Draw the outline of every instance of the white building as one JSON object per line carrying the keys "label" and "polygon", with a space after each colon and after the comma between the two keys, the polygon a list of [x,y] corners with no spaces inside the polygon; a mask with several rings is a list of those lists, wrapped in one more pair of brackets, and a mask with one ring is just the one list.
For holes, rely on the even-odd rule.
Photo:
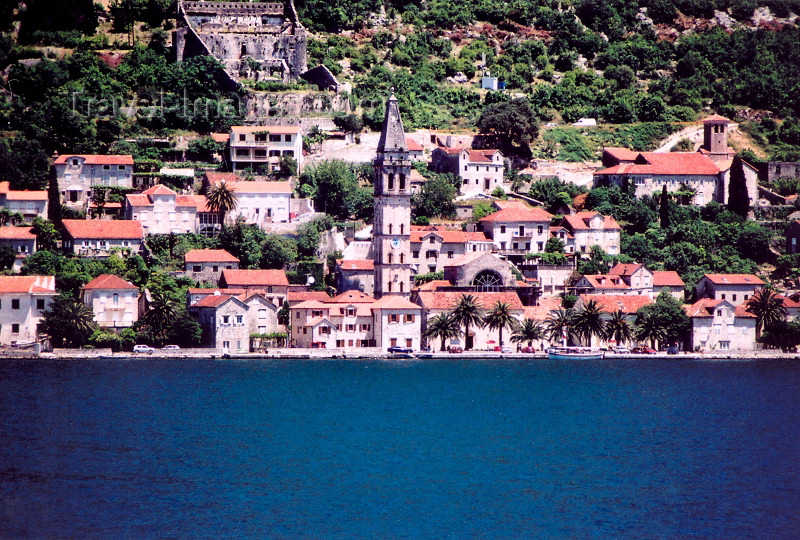
{"label": "white building", "polygon": [[8,180],[0,183],[0,208],[22,215],[24,222],[31,223],[34,217],[40,217],[47,220],[48,214],[48,196],[46,190],[11,190]]}
{"label": "white building", "polygon": [[750,350],[755,349],[756,329],[756,316],[746,311],[743,305],[736,306],[729,300],[702,298],[695,303],[684,307],[692,322],[691,348],[707,351]]}
{"label": "white building", "polygon": [[591,247],[595,245],[600,246],[608,255],[618,255],[620,251],[620,234],[621,228],[612,216],[604,216],[596,212],[587,211],[565,216],[561,224],[568,232],[565,244],[565,253],[588,253]]}
{"label": "white building", "polygon": [[230,159],[233,172],[248,169],[255,171],[261,169],[268,173],[279,170],[281,157],[292,157],[297,163],[298,173],[302,168],[303,163],[301,126],[232,126],[230,137]]}
{"label": "white building", "polygon": [[226,215],[226,220],[233,222],[242,217],[247,224],[253,224],[262,228],[268,224],[277,223],[285,223],[290,221],[290,209],[292,194],[291,182],[285,181],[239,181],[237,176],[226,173],[218,173],[210,172],[205,174],[202,190],[206,194],[209,187],[217,185],[221,182],[225,182],[229,189],[234,192],[237,202],[237,207]]}
{"label": "white building", "polygon": [[419,351],[421,335],[420,307],[397,295],[387,295],[377,300],[359,291],[347,291],[335,297],[322,300],[310,300],[291,306],[291,344],[296,347],[307,348],[335,348],[349,350],[371,347],[386,348],[396,346],[408,347]]}
{"label": "white building", "polygon": [[263,293],[252,291],[238,292],[234,291],[210,290],[209,294],[204,295],[189,306],[189,310],[197,319],[202,329],[202,346],[219,349],[225,352],[248,352],[250,348],[250,336],[254,334],[269,334],[282,331],[283,327],[278,324],[277,313],[279,308],[265,297]]}
{"label": "white building", "polygon": [[225,250],[219,249],[195,249],[188,252],[184,255],[186,275],[197,281],[212,283],[217,283],[223,270],[228,269],[238,269],[240,260]]}
{"label": "white building", "polygon": [[72,155],[66,154],[58,157],[54,163],[62,203],[75,208],[85,209],[92,195],[92,186],[121,187],[131,188],[133,184],[133,159],[131,155]]}
{"label": "white building", "polygon": [[114,251],[118,251],[124,254],[137,254],[143,251],[144,243],[144,231],[139,221],[116,220],[95,220],[65,219],[61,222],[63,226],[63,249],[75,255],[87,257],[107,257]]}
{"label": "white building", "polygon": [[761,279],[754,275],[750,274],[705,274],[698,282],[696,288],[698,298],[705,298],[719,300],[725,300],[735,307],[741,306],[758,290],[764,288],[765,284]]}
{"label": "white building", "polygon": [[120,329],[132,326],[139,318],[142,311],[140,303],[140,296],[138,287],[112,274],[101,274],[81,288],[81,294],[84,304],[91,307],[94,313],[94,320],[101,327],[113,329]]}
{"label": "white building", "polygon": [[544,252],[547,242],[550,237],[550,222],[553,216],[541,208],[528,207],[521,205],[511,206],[482,218],[480,224],[484,232],[493,242],[495,251],[503,255],[514,257],[520,260],[527,254]]}
{"label": "white building", "polygon": [[6,346],[20,344],[28,344],[36,342],[38,338],[37,326],[42,322],[44,312],[48,310],[53,299],[57,295],[54,276],[0,276],[0,345]]}
{"label": "white building", "polygon": [[30,227],[0,226],[0,245],[9,246],[16,254],[16,260],[12,269],[16,272],[20,270],[24,261],[25,257],[36,252],[36,236]]}
{"label": "white building", "polygon": [[431,170],[441,173],[451,173],[457,176],[461,181],[460,195],[473,195],[479,193],[490,194],[498,187],[503,187],[504,179],[504,164],[502,151],[494,149],[475,149],[443,146],[435,148],[431,156]]}
{"label": "white building", "polygon": [[208,210],[206,197],[202,195],[180,195],[164,185],[159,184],[150,188],[139,194],[127,194],[124,205],[125,220],[135,220],[141,223],[145,234],[196,233],[207,223],[200,224],[200,215],[218,216]]}
{"label": "white building", "polygon": [[447,230],[442,227],[430,226],[412,226],[411,237],[411,262],[418,267],[417,273],[422,274],[432,272],[443,272],[446,265],[466,253],[491,251],[493,247],[492,241],[482,232],[470,232]]}

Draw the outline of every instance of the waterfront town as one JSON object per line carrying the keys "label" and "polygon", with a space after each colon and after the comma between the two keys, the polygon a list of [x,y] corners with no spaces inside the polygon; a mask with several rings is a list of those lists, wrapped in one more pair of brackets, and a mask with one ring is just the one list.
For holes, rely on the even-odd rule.
{"label": "waterfront town", "polygon": [[[49,155],[47,188],[31,189],[6,169],[0,187],[0,258],[5,270],[0,279],[0,344],[6,352],[188,350],[220,354],[325,352],[330,355],[476,351],[534,353],[563,342],[624,353],[792,350],[800,343],[797,245],[800,229],[797,195],[784,189],[800,175],[800,162],[757,160],[737,121],[706,107],[692,120],[677,121],[645,150],[608,143],[581,159],[566,159],[564,149],[575,141],[547,139],[546,132],[578,133],[598,126],[592,117],[546,124],[543,151],[531,156],[532,139],[514,135],[530,122],[522,99],[484,66],[476,80],[486,100],[495,95],[473,130],[404,128],[403,89],[385,89],[371,132],[357,113],[351,92],[323,62],[308,70],[306,33],[291,4],[178,2],[178,27],[171,39],[179,63],[212,56],[219,62],[220,87],[263,82],[292,88],[277,101],[271,93],[251,91],[242,123],[215,132],[212,125],[174,138],[142,137],[111,147],[128,152],[83,153],[81,144]],[[318,89],[303,96],[294,86],[299,79]]]}

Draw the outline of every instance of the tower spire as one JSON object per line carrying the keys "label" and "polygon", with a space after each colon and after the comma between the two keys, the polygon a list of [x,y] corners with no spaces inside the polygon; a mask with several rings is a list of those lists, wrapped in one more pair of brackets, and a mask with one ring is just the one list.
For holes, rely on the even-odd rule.
{"label": "tower spire", "polygon": [[394,88],[392,88],[391,93],[386,105],[386,109],[383,126],[377,148],[379,154],[382,152],[408,152],[403,125],[399,109],[398,101],[394,94]]}

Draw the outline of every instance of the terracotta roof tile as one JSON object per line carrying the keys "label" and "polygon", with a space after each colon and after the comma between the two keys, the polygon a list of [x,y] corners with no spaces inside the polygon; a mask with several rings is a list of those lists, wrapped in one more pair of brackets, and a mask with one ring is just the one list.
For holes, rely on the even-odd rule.
{"label": "terracotta roof tile", "polygon": [[192,249],[183,256],[186,263],[201,262],[239,262],[239,259],[223,249]]}
{"label": "terracotta roof tile", "polygon": [[702,122],[705,123],[722,123],[720,122],[730,123],[730,120],[722,116],[716,114],[703,118]]}
{"label": "terracotta roof tile", "polygon": [[329,303],[371,303],[375,301],[374,298],[360,291],[354,290],[348,290],[332,298],[329,298],[323,301]]}
{"label": "terracotta roof tile", "polygon": [[491,214],[481,219],[480,222],[550,222],[553,215],[540,208],[510,207]]}
{"label": "terracotta roof tile", "polygon": [[680,277],[678,273],[674,271],[653,271],[653,284],[654,288],[665,287],[682,287],[686,285]]}
{"label": "terracotta roof tile", "polygon": [[299,133],[301,129],[300,126],[232,126],[231,129],[233,133],[263,133],[261,132],[276,134],[295,134]]}
{"label": "terracotta roof tile", "polygon": [[83,289],[113,289],[134,290],[138,290],[138,287],[127,281],[113,274],[101,274],[92,280],[83,287]]}
{"label": "terracotta roof tile", "polygon": [[596,212],[586,211],[584,212],[578,212],[572,215],[568,215],[564,217],[564,221],[571,227],[573,231],[578,230],[591,230],[590,220],[596,216],[603,218],[602,230],[612,230],[621,229],[621,228],[612,216],[603,216]]}
{"label": "terracotta roof tile", "polygon": [[585,278],[594,289],[603,289],[626,290],[630,289],[629,285],[620,277],[622,276],[611,275],[584,275],[583,278]]}
{"label": "terracotta roof tile", "polygon": [[421,291],[417,293],[420,301],[426,309],[439,310],[448,310],[453,308],[464,294],[471,294],[479,303],[484,310],[489,309],[498,301],[508,303],[512,310],[523,310],[523,306],[518,295],[514,292],[480,292],[468,293],[452,291]]}
{"label": "terracotta roof tile", "polygon": [[407,310],[411,309],[420,311],[421,307],[400,296],[394,295],[388,295],[382,297],[374,302],[372,305],[372,309],[402,309]]}
{"label": "terracotta roof tile", "polygon": [[134,165],[133,157],[130,155],[91,155],[69,154],[59,155],[54,164],[62,164],[66,163],[68,159],[75,158],[81,158],[84,160],[84,164],[93,165]]}
{"label": "terracotta roof tile", "polygon": [[13,240],[32,240],[36,238],[36,236],[30,227],[2,226],[0,226],[0,239]]}
{"label": "terracotta roof tile", "polygon": [[0,294],[5,293],[49,293],[56,294],[55,280],[55,276],[0,276]]}
{"label": "terracotta roof tile", "polygon": [[[291,194],[292,190],[291,183],[287,181],[231,181],[225,180],[229,189],[237,193],[272,193]],[[215,186],[219,181],[210,182]]]}
{"label": "terracotta roof tile", "polygon": [[406,144],[409,151],[419,152],[423,151],[423,148],[421,144],[420,144],[414,139],[410,137],[406,137]]}
{"label": "terracotta roof tile", "polygon": [[291,291],[291,289],[288,293],[288,303],[293,304],[310,300],[320,301],[325,300],[330,297],[323,291]]}
{"label": "terracotta roof tile", "polygon": [[70,236],[74,239],[133,239],[140,240],[144,238],[141,222],[133,220],[92,220],[64,219],[62,222],[65,229]]}
{"label": "terracotta roof tile", "polygon": [[630,276],[638,270],[644,266],[639,263],[618,263],[609,270],[609,275]]}
{"label": "terracotta roof tile", "polygon": [[638,153],[629,149],[620,147],[606,147],[602,149],[604,153],[607,153],[619,161],[634,161]]}
{"label": "terracotta roof tile", "polygon": [[600,308],[602,312],[612,313],[621,310],[627,314],[634,314],[639,308],[654,303],[650,297],[642,295],[608,294],[584,294],[579,297],[584,304],[590,300],[595,300]]}
{"label": "terracotta roof tile", "polygon": [[247,269],[224,269],[222,272],[222,278],[229,287],[260,286],[288,286],[289,283],[284,270],[269,269],[265,270]]}
{"label": "terracotta roof tile", "polygon": [[719,285],[752,285],[756,286],[760,285],[764,285],[764,282],[756,276],[751,274],[705,274],[704,277],[708,279],[713,283]]}
{"label": "terracotta roof tile", "polygon": [[[689,317],[713,317],[715,308],[724,303],[731,307],[733,307],[730,303],[725,300],[717,299],[703,298],[692,304],[683,306]],[[747,311],[745,305],[741,305],[734,308],[734,315],[738,318],[755,318],[755,315]]]}
{"label": "terracotta roof tile", "polygon": [[639,153],[634,164],[622,164],[596,171],[594,175],[617,174],[644,175],[648,174],[663,175],[718,175],[721,169],[709,158],[702,154],[694,152],[651,153]]}
{"label": "terracotta roof tile", "polygon": [[148,195],[169,195],[176,196],[177,194],[176,192],[166,186],[162,184],[158,184],[153,186],[142,192],[143,194]]}
{"label": "terracotta roof tile", "polygon": [[374,260],[349,260],[339,259],[336,264],[343,270],[350,270],[373,271],[374,269]]}
{"label": "terracotta roof tile", "polygon": [[205,179],[211,184],[215,184],[218,182],[223,180],[227,182],[237,182],[242,180],[237,173],[233,172],[221,172],[209,171],[204,173]]}

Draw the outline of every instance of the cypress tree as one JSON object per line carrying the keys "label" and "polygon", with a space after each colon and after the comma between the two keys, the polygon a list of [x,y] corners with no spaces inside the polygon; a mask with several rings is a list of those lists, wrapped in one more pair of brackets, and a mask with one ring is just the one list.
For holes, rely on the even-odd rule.
{"label": "cypress tree", "polygon": [[747,190],[746,179],[744,171],[743,162],[737,155],[733,161],[730,172],[728,196],[728,209],[746,219],[750,207],[749,195]]}
{"label": "cypress tree", "polygon": [[667,191],[667,187],[665,184],[662,189],[662,193],[660,198],[659,215],[661,228],[664,229],[668,228],[670,226],[670,222],[669,207],[668,203],[669,197]]}

